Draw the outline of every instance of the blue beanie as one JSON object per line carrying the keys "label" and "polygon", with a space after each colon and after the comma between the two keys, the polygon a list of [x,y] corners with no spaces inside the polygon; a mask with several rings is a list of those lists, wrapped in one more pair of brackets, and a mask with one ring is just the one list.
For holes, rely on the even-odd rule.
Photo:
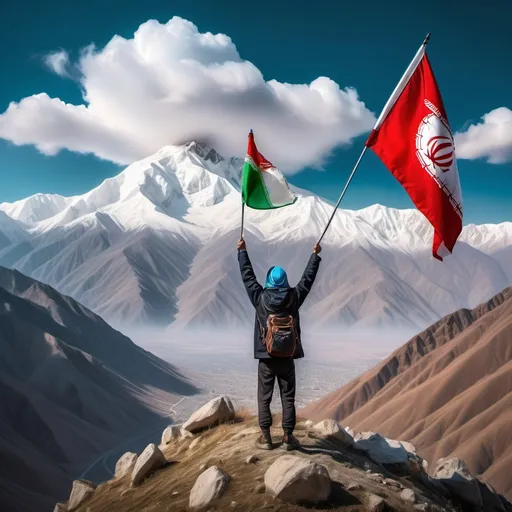
{"label": "blue beanie", "polygon": [[289,286],[286,271],[282,268],[278,266],[275,266],[270,268],[268,272],[265,284],[265,288],[288,288]]}

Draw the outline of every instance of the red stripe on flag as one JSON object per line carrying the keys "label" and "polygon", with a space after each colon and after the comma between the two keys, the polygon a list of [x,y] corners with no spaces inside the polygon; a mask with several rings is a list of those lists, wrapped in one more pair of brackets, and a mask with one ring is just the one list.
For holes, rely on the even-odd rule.
{"label": "red stripe on flag", "polygon": [[258,152],[254,139],[254,135],[251,131],[249,134],[247,155],[250,156],[259,168],[260,170],[265,171],[270,168],[274,167],[272,163],[268,161],[265,157]]}

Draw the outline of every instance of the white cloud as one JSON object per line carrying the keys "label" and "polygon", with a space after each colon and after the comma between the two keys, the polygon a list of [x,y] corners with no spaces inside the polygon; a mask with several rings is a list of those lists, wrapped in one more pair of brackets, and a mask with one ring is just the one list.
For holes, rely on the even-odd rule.
{"label": "white cloud", "polygon": [[[192,139],[209,143],[225,156],[244,155],[248,130],[254,129],[259,149],[276,165],[290,173],[308,165],[320,165],[335,146],[350,143],[353,138],[371,129],[375,120],[374,116],[359,99],[355,88],[342,88],[329,78],[321,77],[308,84],[291,84],[265,80],[256,65],[242,59],[230,38],[224,34],[200,33],[195,25],[176,16],[164,25],[152,20],[142,24],[130,40],[115,35],[104,48],[98,49],[92,46],[84,50],[78,63],[84,95],[84,105],[67,104],[46,94],[38,94],[12,103],[0,118],[0,136],[18,145],[32,144],[45,154],[54,154],[63,148],[82,153],[92,153],[101,158],[124,164],[148,155],[165,145],[182,143]],[[55,72],[64,72],[68,63],[66,54],[61,53],[50,61]]]}
{"label": "white cloud", "polygon": [[506,107],[500,107],[484,115],[481,123],[469,126],[465,132],[455,134],[456,149],[457,157],[471,160],[481,158],[485,158],[491,163],[496,164],[500,164],[512,161],[512,110]]}
{"label": "white cloud", "polygon": [[45,55],[43,59],[45,64],[49,69],[55,73],[60,76],[66,77],[70,76],[68,69],[69,65],[69,57],[68,53],[64,50],[59,50]]}

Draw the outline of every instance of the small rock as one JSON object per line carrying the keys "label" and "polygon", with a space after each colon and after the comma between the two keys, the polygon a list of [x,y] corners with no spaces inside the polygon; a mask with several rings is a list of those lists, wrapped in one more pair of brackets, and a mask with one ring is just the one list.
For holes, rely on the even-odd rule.
{"label": "small rock", "polygon": [[175,425],[171,425],[164,430],[162,434],[161,443],[162,446],[169,444],[175,440],[179,439],[181,436],[181,427]]}
{"label": "small rock", "polygon": [[264,484],[260,483],[261,484],[256,485],[254,489],[256,493],[257,493],[261,494],[265,492],[266,488]]}
{"label": "small rock", "polygon": [[235,416],[235,411],[231,401],[227,396],[219,396],[209,402],[193,413],[187,421],[183,424],[182,429],[189,432],[194,433],[198,432],[206,428],[212,427],[220,423],[224,423],[234,420]]}
{"label": "small rock", "polygon": [[314,424],[313,421],[309,420],[307,420],[304,425],[305,425],[305,428],[309,429],[313,428]]}
{"label": "small rock", "polygon": [[401,499],[407,502],[411,503],[415,503],[416,501],[416,496],[415,492],[411,489],[404,489],[400,494]]}
{"label": "small rock", "polygon": [[215,500],[222,496],[231,477],[225,472],[216,466],[212,466],[201,474],[197,479],[190,493],[189,506],[192,509],[197,509],[205,507],[210,504]]}
{"label": "small rock", "polygon": [[178,496],[179,494],[179,492],[177,491],[173,491],[172,494],[172,496]]}
{"label": "small rock", "polygon": [[155,444],[150,443],[138,458],[132,473],[132,486],[137,486],[151,473],[157,470],[166,464],[166,460],[160,449]]}
{"label": "small rock", "polygon": [[68,510],[71,511],[77,508],[85,502],[92,497],[96,488],[95,484],[87,480],[75,480],[73,483],[71,492],[68,504]]}
{"label": "small rock", "polygon": [[181,439],[189,438],[193,438],[194,436],[194,434],[193,434],[187,430],[184,430],[181,426],[180,431]]}
{"label": "small rock", "polygon": [[425,503],[421,503],[423,504],[417,504],[413,507],[415,511],[428,512],[430,509],[429,505]]}
{"label": "small rock", "polygon": [[206,470],[208,466],[207,465],[206,463],[202,463],[199,467],[199,470],[202,472]]}
{"label": "small rock", "polygon": [[67,512],[68,510],[67,504],[63,503],[57,503],[55,506],[54,511],[52,512]]}
{"label": "small rock", "polygon": [[352,437],[337,422],[331,419],[327,419],[317,423],[314,427],[315,433],[321,437],[341,443],[345,447],[350,447],[354,446],[354,441]]}
{"label": "small rock", "polygon": [[120,495],[122,497],[123,497],[132,492],[133,492],[133,489],[132,488],[128,488],[128,489],[123,490]]}
{"label": "small rock", "polygon": [[237,506],[237,502],[236,501],[232,501],[230,505],[233,509],[234,508]]}
{"label": "small rock", "polygon": [[116,464],[115,469],[115,478],[121,478],[126,474],[133,470],[137,460],[137,454],[131,452],[127,452],[119,458]]}
{"label": "small rock", "polygon": [[199,443],[202,440],[201,437],[198,437],[192,441],[189,446],[189,448],[190,450],[195,448]]}
{"label": "small rock", "polygon": [[380,481],[378,482],[383,482],[384,478],[384,477],[382,474],[378,473],[372,473],[370,472],[367,476],[373,480]]}
{"label": "small rock", "polygon": [[445,459],[439,459],[436,464],[434,473],[434,477],[440,481],[453,495],[470,504],[482,507],[482,498],[477,480],[474,479],[463,460],[456,457]]}
{"label": "small rock", "polygon": [[259,461],[259,459],[255,454],[248,456],[245,461],[246,464],[254,464]]}
{"label": "small rock", "polygon": [[369,512],[382,512],[386,509],[386,504],[385,500],[381,497],[371,493],[368,494],[366,510]]}
{"label": "small rock", "polygon": [[303,502],[316,503],[324,501],[329,497],[331,490],[331,480],[327,469],[323,466],[312,462],[304,458],[290,455],[283,455],[276,460],[266,472],[264,480],[267,491],[272,495],[285,502],[298,503]]}
{"label": "small rock", "polygon": [[387,478],[386,477],[383,481],[384,484],[395,489],[403,489],[403,485],[399,482],[393,479]]}

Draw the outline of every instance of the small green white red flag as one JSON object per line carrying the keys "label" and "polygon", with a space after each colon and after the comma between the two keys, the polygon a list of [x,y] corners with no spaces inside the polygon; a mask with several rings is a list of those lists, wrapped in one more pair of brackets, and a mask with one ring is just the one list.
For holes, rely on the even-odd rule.
{"label": "small green white red flag", "polygon": [[293,204],[298,199],[290,188],[282,173],[259,153],[254,142],[254,136],[251,130],[248,142],[248,148],[242,175],[242,200],[248,207],[256,209],[273,209]]}

